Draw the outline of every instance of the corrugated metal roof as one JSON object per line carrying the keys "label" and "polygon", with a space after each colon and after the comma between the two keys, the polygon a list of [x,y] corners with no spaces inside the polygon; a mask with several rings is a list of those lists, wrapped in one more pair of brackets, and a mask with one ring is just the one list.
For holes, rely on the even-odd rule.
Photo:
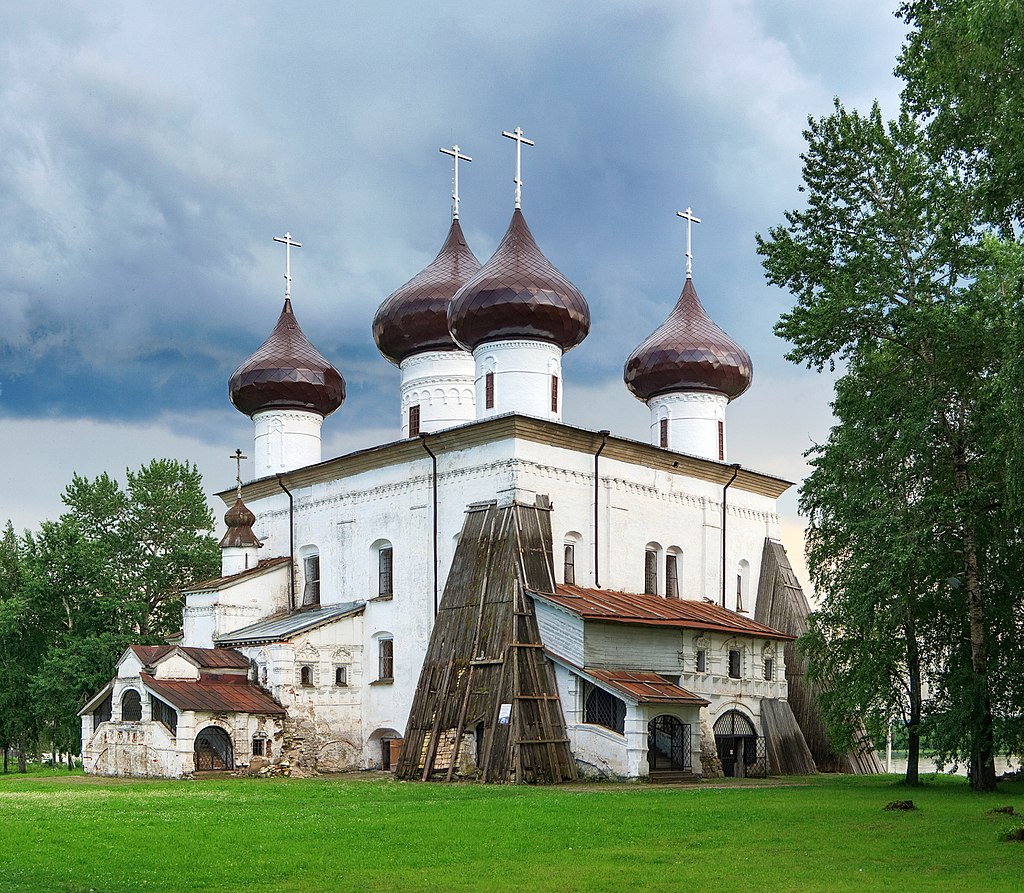
{"label": "corrugated metal roof", "polygon": [[558,585],[555,594],[530,592],[533,596],[547,600],[586,619],[605,622],[651,626],[665,626],[708,630],[791,641],[794,637],[763,625],[713,603],[683,599],[667,599],[659,596],[625,593],[602,589],[590,589],[574,586]]}
{"label": "corrugated metal roof", "polygon": [[617,669],[602,669],[584,668],[584,673],[624,693],[642,703],[671,703],[698,706],[707,706],[710,702],[669,681],[656,673],[645,671]]}
{"label": "corrugated metal roof", "polygon": [[280,641],[297,634],[343,617],[356,614],[364,610],[366,602],[358,601],[301,610],[263,620],[217,637],[217,643],[223,645]]}
{"label": "corrugated metal roof", "polygon": [[286,710],[266,692],[247,680],[229,682],[217,677],[205,677],[198,680],[158,680],[147,674],[142,674],[141,678],[144,685],[150,692],[180,710],[264,714],[284,714]]}
{"label": "corrugated metal roof", "polygon": [[184,588],[182,592],[195,592],[219,590],[262,574],[289,562],[288,556],[260,560],[256,566],[233,575],[209,579]]}
{"label": "corrugated metal roof", "polygon": [[131,645],[130,648],[144,666],[153,666],[175,652],[181,652],[202,668],[215,669],[232,669],[237,668],[248,669],[249,660],[239,653],[230,649],[187,647],[175,645]]}

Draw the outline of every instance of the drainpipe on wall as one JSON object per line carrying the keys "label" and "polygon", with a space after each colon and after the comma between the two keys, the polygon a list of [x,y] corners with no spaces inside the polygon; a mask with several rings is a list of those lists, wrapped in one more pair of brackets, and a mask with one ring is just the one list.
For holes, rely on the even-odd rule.
{"label": "drainpipe on wall", "polygon": [[276,476],[278,483],[282,490],[287,494],[289,501],[289,550],[290,564],[289,587],[289,596],[288,609],[290,613],[295,610],[295,575],[296,571],[294,557],[294,502],[292,493],[283,482],[283,474],[279,472]]}
{"label": "drainpipe on wall", "polygon": [[726,532],[727,492],[729,488],[735,480],[741,468],[741,464],[735,463],[730,466],[733,470],[733,474],[729,480],[724,486],[723,490],[722,507],[721,530],[721,554],[722,568],[721,591],[721,607],[726,608]]}
{"label": "drainpipe on wall", "polygon": [[598,431],[602,438],[601,443],[594,456],[594,580],[595,588],[600,588],[599,573],[599,459],[605,447],[610,434],[609,430]]}
{"label": "drainpipe on wall", "polygon": [[438,495],[437,468],[437,458],[427,443],[428,432],[421,432],[419,436],[423,447],[431,458],[432,464],[433,525],[433,565],[434,619],[438,612]]}

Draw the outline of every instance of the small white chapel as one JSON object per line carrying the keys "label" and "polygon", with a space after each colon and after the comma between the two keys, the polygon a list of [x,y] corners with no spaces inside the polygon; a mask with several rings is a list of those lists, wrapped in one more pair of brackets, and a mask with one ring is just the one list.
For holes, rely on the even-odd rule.
{"label": "small white chapel", "polygon": [[381,769],[409,779],[546,782],[588,777],[669,781],[814,770],[824,762],[824,736],[793,643],[802,630],[808,607],[779,540],[777,500],[791,482],[729,462],[727,410],[753,383],[751,357],[708,316],[694,285],[690,233],[698,219],[688,208],[686,264],[679,298],[662,323],[624,359],[624,385],[651,409],[649,443],[564,424],[563,355],[585,340],[592,324],[586,298],[541,251],[521,209],[521,149],[531,143],[517,127],[515,195],[509,228],[491,258],[481,264],[467,243],[459,219],[458,164],[471,160],[456,146],[446,150],[455,171],[451,223],[436,259],[380,303],[371,333],[384,359],[401,370],[394,441],[324,460],[320,429],[345,401],[345,379],[301,330],[291,301],[291,234],[280,237],[286,257],[284,306],[267,340],[230,376],[230,402],[253,421],[254,479],[238,483],[220,494],[226,506],[221,575],[186,591],[181,637],[160,646],[133,646],[119,659],[117,674],[81,711],[84,765],[88,773],[179,778],[200,771],[249,771],[286,762],[293,773]]}

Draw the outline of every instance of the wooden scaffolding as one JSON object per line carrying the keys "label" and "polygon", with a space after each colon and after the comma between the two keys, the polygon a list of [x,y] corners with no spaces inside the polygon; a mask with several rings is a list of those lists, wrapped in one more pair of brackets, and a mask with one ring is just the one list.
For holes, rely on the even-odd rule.
{"label": "wooden scaffolding", "polygon": [[[866,731],[861,728],[860,738],[849,753],[837,754],[832,747],[816,701],[822,686],[807,679],[807,659],[799,654],[794,642],[788,642],[784,652],[788,690],[788,708],[794,716],[818,771],[858,774],[877,774],[882,772],[882,766]],[[798,637],[807,631],[810,606],[794,573],[782,544],[769,538],[765,540],[755,616],[757,622]],[[792,753],[780,762],[784,766],[804,761],[799,754]],[[791,724],[784,722],[785,717],[779,717],[778,729],[792,731]]]}
{"label": "wooden scaffolding", "polygon": [[437,615],[415,695],[396,775],[405,780],[441,780],[472,779],[493,783],[556,783],[576,779],[578,770],[569,746],[552,665],[545,657],[533,605],[525,591],[554,592],[549,500],[538,497],[536,506],[479,504],[469,508]]}

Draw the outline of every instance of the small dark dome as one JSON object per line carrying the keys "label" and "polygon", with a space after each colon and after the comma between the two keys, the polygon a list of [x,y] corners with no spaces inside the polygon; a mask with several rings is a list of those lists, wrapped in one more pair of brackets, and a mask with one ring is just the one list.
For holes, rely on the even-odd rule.
{"label": "small dark dome", "polygon": [[589,306],[580,291],[550,263],[538,247],[520,210],[516,208],[509,227],[493,256],[455,295],[448,310],[448,326],[455,340],[471,350],[488,341],[522,338],[552,342],[567,351],[581,342],[589,332],[590,322]]}
{"label": "small dark dome", "polygon": [[449,332],[447,314],[452,298],[461,286],[480,269],[480,263],[466,243],[459,221],[454,219],[447,238],[438,255],[425,269],[391,295],[380,305],[373,323],[373,337],[384,358],[397,365],[410,355],[426,351],[448,351],[461,350]]}
{"label": "small dark dome", "polygon": [[290,299],[286,299],[281,314],[270,336],[257,351],[234,372],[229,381],[230,400],[240,411],[250,416],[263,410],[290,408],[316,412],[325,417],[336,410],[345,400],[345,383],[343,377],[316,349],[304,335],[293,314]]}
{"label": "small dark dome", "polygon": [[660,394],[679,391],[702,390],[720,392],[731,400],[743,394],[751,384],[753,372],[751,360],[747,352],[714,323],[704,309],[688,276],[677,303],[665,322],[636,348],[625,363],[624,378],[627,386],[636,396],[645,401]]}
{"label": "small dark dome", "polygon": [[238,496],[232,507],[225,514],[224,519],[228,529],[219,544],[222,549],[229,547],[262,547],[262,543],[257,539],[251,528],[256,520],[255,516],[246,506]]}

